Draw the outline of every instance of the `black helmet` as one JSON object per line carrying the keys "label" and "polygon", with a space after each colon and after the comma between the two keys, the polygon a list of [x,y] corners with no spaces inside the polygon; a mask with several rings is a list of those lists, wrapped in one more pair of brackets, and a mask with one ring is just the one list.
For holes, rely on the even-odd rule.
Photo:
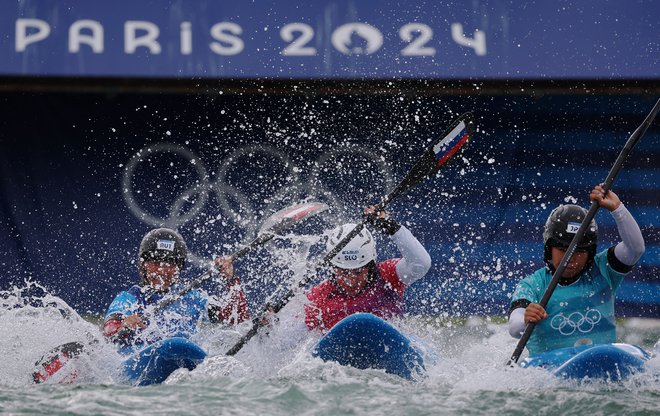
{"label": "black helmet", "polygon": [[[587,215],[587,210],[577,205],[567,204],[569,205],[561,205],[553,210],[547,220],[544,229],[543,237],[544,241],[544,260],[552,269],[552,259],[551,248],[556,247],[566,249],[570,244],[584,219]],[[582,250],[586,250],[589,254],[589,260],[587,266],[591,263],[596,253],[597,240],[598,234],[598,227],[593,219],[590,225],[577,245],[577,249]]]}
{"label": "black helmet", "polygon": [[158,260],[172,262],[176,264],[181,271],[184,268],[187,255],[187,247],[183,238],[177,231],[166,228],[160,228],[149,231],[143,238],[140,244],[138,268],[142,277],[143,273],[143,262],[150,260]]}

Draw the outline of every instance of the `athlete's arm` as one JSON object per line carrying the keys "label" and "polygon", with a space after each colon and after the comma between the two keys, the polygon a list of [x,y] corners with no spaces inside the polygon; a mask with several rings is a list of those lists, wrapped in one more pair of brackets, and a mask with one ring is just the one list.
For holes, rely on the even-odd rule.
{"label": "athlete's arm", "polygon": [[548,316],[544,308],[538,304],[532,303],[525,299],[520,299],[512,303],[510,310],[508,325],[509,332],[512,337],[519,338],[521,337],[528,323],[533,322],[538,322],[544,319]]}
{"label": "athlete's arm", "polygon": [[249,313],[246,298],[239,279],[234,273],[233,260],[231,256],[219,256],[214,259],[214,265],[219,274],[220,279],[225,285],[228,293],[220,300],[210,303],[207,308],[208,315],[211,322],[216,323],[236,324],[249,319]]}
{"label": "athlete's arm", "polygon": [[249,319],[249,313],[246,298],[241,285],[240,281],[237,277],[233,277],[233,279],[227,283],[227,287],[228,291],[221,301],[209,303],[207,310],[210,321],[214,323],[219,323],[236,324]]}
{"label": "athlete's arm", "polygon": [[408,286],[426,275],[431,266],[431,258],[429,254],[419,241],[418,241],[406,227],[400,226],[397,232],[391,236],[392,240],[402,254],[402,258],[396,263],[396,271],[399,278],[404,284]]}
{"label": "athlete's arm", "polygon": [[146,328],[145,324],[137,313],[137,300],[135,296],[127,291],[123,291],[117,295],[109,307],[104,322],[102,331],[104,335],[113,342],[127,342],[140,330]]}
{"label": "athlete's arm", "polygon": [[618,231],[622,241],[617,244],[614,248],[614,256],[625,265],[632,266],[636,264],[643,254],[645,250],[645,245],[641,230],[631,214],[622,203],[618,208],[611,212],[616,222]]}
{"label": "athlete's arm", "polygon": [[396,272],[399,279],[402,283],[408,286],[424,276],[431,267],[431,259],[429,254],[421,244],[412,234],[408,229],[397,222],[385,210],[377,210],[378,206],[370,206],[364,209],[364,217],[366,221],[390,236],[402,255],[402,258],[396,263]]}
{"label": "athlete's arm", "polygon": [[121,314],[113,314],[105,319],[102,331],[103,335],[115,343],[126,343],[131,341],[138,331],[146,328],[146,326],[140,317],[136,314],[125,316]]}
{"label": "athlete's arm", "polygon": [[508,325],[509,334],[515,338],[520,338],[526,327],[524,319],[525,308],[520,307],[513,310],[509,316]]}
{"label": "athlete's arm", "polygon": [[643,254],[645,250],[644,240],[638,225],[631,214],[620,200],[616,193],[611,190],[604,194],[602,185],[598,185],[591,191],[590,198],[598,202],[600,206],[608,209],[615,220],[619,234],[622,240],[608,254],[608,260],[611,260],[612,266],[615,270],[622,272],[629,272]]}

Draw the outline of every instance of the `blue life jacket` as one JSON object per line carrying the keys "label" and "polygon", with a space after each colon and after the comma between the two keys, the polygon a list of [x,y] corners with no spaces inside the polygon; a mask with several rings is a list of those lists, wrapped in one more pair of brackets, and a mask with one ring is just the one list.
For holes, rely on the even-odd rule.
{"label": "blue life jacket", "polygon": [[[160,340],[173,337],[182,337],[188,339],[196,332],[200,322],[209,320],[207,310],[207,295],[201,290],[191,290],[168,306],[156,316],[143,322],[148,326],[145,330],[139,332],[135,338],[127,340],[121,347],[120,352],[128,354],[147,344],[151,344]],[[167,294],[159,294],[149,288],[135,285],[127,291],[123,291],[117,295],[107,310],[105,320],[114,316],[125,317],[136,313],[145,319],[145,313],[149,316],[149,314]],[[171,287],[169,293],[176,293],[181,287],[176,285]]]}

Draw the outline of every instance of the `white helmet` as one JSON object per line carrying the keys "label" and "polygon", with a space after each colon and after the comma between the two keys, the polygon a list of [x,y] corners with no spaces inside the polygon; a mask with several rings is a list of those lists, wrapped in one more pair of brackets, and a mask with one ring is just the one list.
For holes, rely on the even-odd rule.
{"label": "white helmet", "polygon": [[[330,263],[337,267],[344,269],[356,269],[364,266],[376,259],[376,251],[375,242],[371,233],[364,227],[341,251],[330,260]],[[330,251],[336,247],[338,243],[356,227],[356,224],[349,223],[338,227],[333,230],[328,241],[327,250]]]}

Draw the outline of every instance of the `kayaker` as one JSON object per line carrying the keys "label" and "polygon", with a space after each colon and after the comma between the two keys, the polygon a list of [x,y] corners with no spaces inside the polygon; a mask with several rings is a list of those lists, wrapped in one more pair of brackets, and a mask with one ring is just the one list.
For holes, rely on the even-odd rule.
{"label": "kayaker", "polygon": [[187,338],[194,334],[200,321],[234,324],[249,319],[246,300],[238,278],[234,274],[231,257],[219,257],[214,261],[219,276],[226,288],[227,294],[221,299],[208,295],[204,290],[196,289],[190,291],[163,310],[158,316],[151,318],[157,325],[150,325],[148,314],[163,299],[169,294],[176,293],[182,286],[179,276],[186,266],[187,248],[185,241],[178,232],[167,228],[160,228],[149,231],[143,238],[139,248],[138,267],[140,283],[117,295],[107,310],[102,333],[114,342],[120,345],[125,352],[130,352],[136,347],[155,342],[165,338],[177,336]]}
{"label": "kayaker", "polygon": [[616,342],[616,330],[614,310],[615,293],[627,273],[631,271],[645,251],[644,241],[639,227],[631,214],[613,191],[605,193],[602,185],[598,185],[590,192],[590,198],[609,211],[614,219],[621,239],[617,245],[596,253],[598,228],[593,220],[577,247],[576,251],[565,270],[545,309],[538,304],[587,212],[584,208],[574,205],[561,205],[552,211],[546,222],[543,235],[545,266],[520,281],[513,294],[509,310],[509,332],[513,337],[520,338],[528,322],[537,322],[536,326],[526,346],[531,356],[550,350],[584,344],[602,344]]}
{"label": "kayaker", "polygon": [[[402,258],[393,258],[377,263],[376,245],[373,236],[366,227],[355,237],[330,261],[333,267],[333,276],[309,290],[307,294],[308,302],[305,306],[305,321],[309,329],[319,329],[324,333],[345,317],[360,312],[371,313],[384,319],[402,315],[404,304],[403,297],[405,289],[426,274],[431,266],[431,258],[426,250],[407,228],[399,224],[385,211],[376,211],[376,207],[372,206],[364,209],[365,221],[388,235],[402,254]],[[345,224],[332,231],[328,245],[328,250],[332,250],[347,234],[355,228],[356,224]]]}

